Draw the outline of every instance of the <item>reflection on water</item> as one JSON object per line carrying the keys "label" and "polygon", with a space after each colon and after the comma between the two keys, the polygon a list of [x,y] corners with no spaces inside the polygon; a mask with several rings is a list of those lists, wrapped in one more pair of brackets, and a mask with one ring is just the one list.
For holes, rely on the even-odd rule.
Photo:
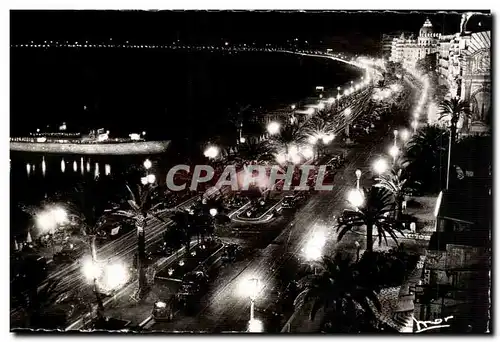
{"label": "reflection on water", "polygon": [[[28,177],[35,173],[36,169],[36,163],[26,163],[26,170]],[[42,157],[41,166],[42,175],[45,177],[46,176],[47,166],[45,159],[45,157]],[[63,174],[66,170],[66,162],[64,158],[61,158],[60,165],[60,169]],[[97,177],[100,175],[99,164],[98,162],[95,162],[94,172],[94,176]],[[84,159],[82,156],[80,159],[80,170],[82,175],[86,174],[85,173],[84,164]],[[105,170],[105,175],[107,176],[111,174],[111,164],[104,164]],[[78,164],[77,160],[73,160],[73,172],[78,172]],[[91,166],[90,161],[87,161],[86,166],[86,170],[89,174],[91,171]],[[9,159],[9,166],[12,171],[12,161],[13,160]]]}
{"label": "reflection on water", "polygon": [[42,157],[42,172],[43,176],[45,176],[46,170],[46,166],[45,157]]}

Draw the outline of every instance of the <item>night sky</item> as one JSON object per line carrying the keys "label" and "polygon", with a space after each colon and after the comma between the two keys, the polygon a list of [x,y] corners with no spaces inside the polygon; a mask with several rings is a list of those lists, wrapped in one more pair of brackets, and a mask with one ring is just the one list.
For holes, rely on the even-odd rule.
{"label": "night sky", "polygon": [[[140,120],[143,128],[148,125],[162,133],[168,129],[176,131],[180,127],[188,128],[193,121],[199,122],[199,131],[207,130],[207,124],[218,126],[227,121],[226,115],[232,108],[256,103],[249,95],[266,99],[275,96],[285,101],[296,101],[294,91],[300,92],[300,87],[310,87],[324,76],[333,84],[342,84],[347,76],[339,70],[332,74],[321,65],[305,65],[300,61],[289,60],[277,61],[273,55],[267,57],[245,54],[247,60],[222,58],[216,59],[209,55],[178,54],[151,50],[39,48],[11,48],[11,133],[16,134],[50,124],[57,127],[63,121],[84,129],[97,126],[115,127],[127,132]],[[331,48],[335,51],[373,55],[379,55],[381,34],[404,30],[417,33],[428,16],[433,23],[435,32],[454,33],[459,29],[461,14],[456,12],[444,13],[415,11],[333,12],[184,11],[11,11],[11,44],[50,41],[88,42],[97,43],[105,42],[139,44],[170,44],[178,39],[180,44],[193,45],[254,44],[259,47],[269,43],[281,47],[295,39],[299,40],[300,48],[322,49]],[[307,89],[300,96],[309,96]],[[279,91],[291,96],[286,99]],[[144,122],[145,115],[153,119]],[[240,73],[242,64],[247,69]],[[267,86],[269,90],[258,92]]]}
{"label": "night sky", "polygon": [[40,11],[33,12],[23,11],[11,11],[11,39],[12,43],[34,40],[56,39],[67,40],[99,40],[106,41],[112,38],[118,41],[127,41],[142,43],[153,43],[170,42],[177,39],[191,43],[215,43],[225,40],[248,43],[252,42],[281,43],[289,39],[298,38],[309,40],[311,44],[346,40],[356,48],[366,43],[372,48],[382,33],[400,30],[417,32],[427,16],[433,21],[437,32],[452,33],[457,32],[461,16],[455,12],[443,13],[415,11],[411,12],[366,12],[285,12],[227,11],[221,12],[193,11],[189,12],[173,11]]}

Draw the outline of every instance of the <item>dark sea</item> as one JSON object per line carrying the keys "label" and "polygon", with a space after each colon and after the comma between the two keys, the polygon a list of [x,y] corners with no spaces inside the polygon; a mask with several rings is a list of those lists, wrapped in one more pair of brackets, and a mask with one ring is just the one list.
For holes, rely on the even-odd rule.
{"label": "dark sea", "polygon": [[[262,110],[282,108],[310,96],[315,96],[315,86],[324,86],[327,92],[361,77],[360,71],[350,66],[330,60],[282,53],[252,52],[168,51],[151,49],[76,49],[58,48],[39,49],[11,48],[11,105],[10,122],[11,136],[24,136],[38,129],[53,131],[64,121],[69,130],[86,132],[92,128],[107,128],[112,135],[125,136],[132,132],[147,131],[147,139],[162,139],[193,144],[203,144],[215,135],[223,135],[229,119],[243,108],[247,117]],[[25,230],[16,215],[20,203],[36,204],[42,199],[62,189],[70,189],[83,177],[92,178],[97,173],[101,177],[118,172],[123,173],[132,165],[139,169],[145,156],[118,157],[114,156],[46,155],[29,153],[11,152],[11,231]],[[150,156],[159,159],[167,157]]]}

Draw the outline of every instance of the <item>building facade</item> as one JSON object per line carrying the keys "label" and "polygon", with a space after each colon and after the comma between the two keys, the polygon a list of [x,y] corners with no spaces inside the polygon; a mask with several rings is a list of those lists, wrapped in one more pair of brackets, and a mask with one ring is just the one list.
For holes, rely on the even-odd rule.
{"label": "building facade", "polygon": [[417,61],[430,54],[437,52],[438,45],[441,35],[440,33],[434,33],[432,23],[427,18],[420,30],[417,38],[411,35],[406,37],[403,33],[399,38],[392,39],[391,54],[390,61],[403,64],[401,65],[406,68],[410,69],[415,67]]}
{"label": "building facade", "polygon": [[472,33],[463,32],[448,36],[443,36],[439,43],[438,52],[438,70],[440,83],[446,85],[449,89],[449,97],[459,97],[470,104],[472,115],[471,119],[464,122],[463,129],[464,133],[483,133],[491,122],[491,31],[484,31]]}

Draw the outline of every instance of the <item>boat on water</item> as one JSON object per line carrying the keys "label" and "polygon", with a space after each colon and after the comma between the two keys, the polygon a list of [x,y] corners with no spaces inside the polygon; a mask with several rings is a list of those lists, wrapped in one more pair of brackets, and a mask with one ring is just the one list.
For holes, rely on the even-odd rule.
{"label": "boat on water", "polygon": [[[63,129],[58,132],[40,132],[32,133],[27,137],[10,137],[10,151],[17,151],[41,153],[87,154],[100,155],[126,155],[149,154],[158,154],[166,151],[171,141],[145,141],[144,134],[131,133],[128,138],[109,138],[109,132],[102,129],[97,130],[92,130],[89,134],[83,135],[77,132],[65,132]],[[61,127],[65,127],[64,123]]]}

